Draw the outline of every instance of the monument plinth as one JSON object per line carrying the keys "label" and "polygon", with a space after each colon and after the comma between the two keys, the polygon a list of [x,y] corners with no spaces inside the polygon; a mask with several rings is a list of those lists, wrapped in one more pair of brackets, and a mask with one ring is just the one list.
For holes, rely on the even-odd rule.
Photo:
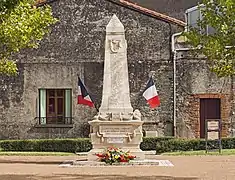
{"label": "monument plinth", "polygon": [[133,111],[130,101],[130,96],[128,72],[127,55],[127,43],[125,37],[125,32],[123,24],[122,24],[115,14],[111,19],[109,23],[106,28],[105,53],[104,70],[103,90],[101,106],[99,112],[89,124],[91,125],[91,130],[90,134],[93,148],[88,154],[88,160],[97,160],[95,153],[102,152],[104,148],[108,147],[113,146],[120,148],[124,150],[129,150],[132,154],[137,156],[137,159],[144,159],[144,153],[140,148],[140,144],[142,141],[142,127],[143,121],[141,121],[141,113],[137,110]]}

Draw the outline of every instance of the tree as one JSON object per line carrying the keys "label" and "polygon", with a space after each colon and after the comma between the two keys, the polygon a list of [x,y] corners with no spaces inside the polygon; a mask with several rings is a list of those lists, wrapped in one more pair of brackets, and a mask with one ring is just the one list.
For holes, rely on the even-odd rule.
{"label": "tree", "polygon": [[[203,6],[198,6],[202,13],[202,19],[198,20],[198,27],[189,27],[189,31],[185,33],[189,43],[191,45],[195,48],[197,52],[201,53],[207,57],[211,70],[216,73],[220,77],[224,77],[228,76],[235,75],[235,0],[203,0]],[[213,33],[209,34],[206,33],[206,28],[209,27],[213,29]]]}
{"label": "tree", "polygon": [[0,3],[0,74],[13,75],[17,75],[17,68],[16,61],[11,58],[13,54],[17,53],[21,50],[27,48],[37,48],[39,45],[39,43],[42,39],[49,31],[49,26],[56,23],[56,19],[52,17],[52,13],[51,9],[48,4],[43,6],[37,7],[38,1],[32,0],[1,0]]}

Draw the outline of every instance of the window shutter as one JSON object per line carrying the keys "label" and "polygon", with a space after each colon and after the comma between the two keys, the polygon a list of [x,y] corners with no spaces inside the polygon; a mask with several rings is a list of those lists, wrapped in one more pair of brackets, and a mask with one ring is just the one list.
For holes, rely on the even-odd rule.
{"label": "window shutter", "polygon": [[40,109],[39,114],[40,124],[46,124],[46,90],[44,89],[40,89],[39,92],[39,99],[40,97],[39,103]]}
{"label": "window shutter", "polygon": [[[71,104],[72,98],[72,96],[71,89],[66,89],[65,92],[65,115],[66,121],[70,120],[70,119],[72,116],[71,111],[72,113],[72,106],[71,108],[72,102]],[[67,121],[66,123],[68,123]]]}
{"label": "window shutter", "polygon": [[38,119],[39,115],[39,111],[40,113],[39,108],[39,98],[36,98],[36,116]]}

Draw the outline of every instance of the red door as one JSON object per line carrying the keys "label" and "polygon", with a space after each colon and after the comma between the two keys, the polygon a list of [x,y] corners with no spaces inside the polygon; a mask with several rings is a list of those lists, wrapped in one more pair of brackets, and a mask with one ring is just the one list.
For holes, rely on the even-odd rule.
{"label": "red door", "polygon": [[214,98],[209,98],[207,99],[200,99],[200,138],[205,138],[205,120],[208,119],[220,119],[221,117],[221,108],[220,103],[221,105],[220,99]]}

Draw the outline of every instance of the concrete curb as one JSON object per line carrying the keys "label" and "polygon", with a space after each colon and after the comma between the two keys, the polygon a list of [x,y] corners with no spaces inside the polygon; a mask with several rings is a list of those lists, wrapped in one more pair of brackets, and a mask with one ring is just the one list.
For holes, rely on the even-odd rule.
{"label": "concrete curb", "polygon": [[59,156],[0,156],[0,164],[6,164],[4,163],[11,164],[60,164],[65,162],[76,161],[74,160],[84,161],[88,159],[86,157],[72,156],[65,157]]}
{"label": "concrete curb", "polygon": [[60,164],[64,162],[58,161],[31,161],[17,160],[13,161],[15,160],[6,161],[8,160],[3,161],[5,160],[0,160],[0,164]]}

